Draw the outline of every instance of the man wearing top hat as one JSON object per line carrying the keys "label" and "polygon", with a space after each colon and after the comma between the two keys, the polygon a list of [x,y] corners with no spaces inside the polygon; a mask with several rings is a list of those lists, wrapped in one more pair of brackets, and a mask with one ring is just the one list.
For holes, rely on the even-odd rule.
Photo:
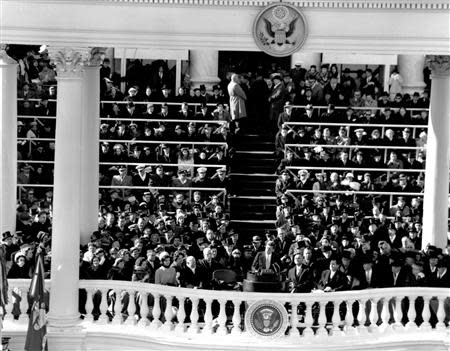
{"label": "man wearing top hat", "polygon": [[272,78],[273,84],[272,90],[268,99],[270,106],[270,110],[269,119],[272,123],[276,123],[278,118],[283,109],[283,106],[287,98],[287,91],[284,85],[282,78],[280,74],[274,74]]}
{"label": "man wearing top hat", "polygon": [[283,124],[288,122],[292,120],[293,122],[292,112],[293,114],[292,104],[288,101],[286,101],[284,105],[284,111],[279,114],[277,124],[278,129],[280,129],[283,125]]}

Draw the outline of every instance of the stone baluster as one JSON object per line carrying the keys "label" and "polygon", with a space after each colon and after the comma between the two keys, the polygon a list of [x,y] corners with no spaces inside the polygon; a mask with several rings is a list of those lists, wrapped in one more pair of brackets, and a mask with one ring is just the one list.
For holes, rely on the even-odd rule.
{"label": "stone baluster", "polygon": [[165,321],[163,325],[164,330],[169,331],[171,331],[173,327],[172,318],[173,320],[173,308],[172,304],[173,300],[173,296],[165,296],[166,301],[166,305],[165,309],[164,314]]}
{"label": "stone baluster", "polygon": [[153,320],[151,324],[152,328],[157,329],[161,327],[162,323],[160,320],[161,313],[160,300],[161,296],[158,294],[154,294],[154,306],[152,312],[152,314]]}
{"label": "stone baluster", "polygon": [[354,335],[356,334],[356,330],[353,326],[354,321],[353,310],[353,305],[355,301],[356,300],[351,299],[347,299],[347,309],[345,319],[345,325],[344,330],[346,335]]}
{"label": "stone baluster", "polygon": [[380,325],[381,329],[381,331],[386,332],[390,330],[389,327],[389,302],[390,298],[386,297],[382,299],[382,305],[381,318],[382,324]]}
{"label": "stone baluster", "polygon": [[415,303],[416,297],[411,295],[409,297],[408,295],[409,305],[408,311],[407,313],[408,321],[406,325],[405,326],[406,329],[415,329],[418,327],[417,326],[415,322],[416,314]]}
{"label": "stone baluster", "polygon": [[20,306],[20,313],[18,321],[21,324],[27,324],[29,320],[28,317],[27,313],[28,303],[28,289],[25,287],[21,288],[20,288],[18,292],[19,292],[21,297]]}
{"label": "stone baluster", "polygon": [[313,303],[309,302],[305,302],[305,315],[304,320],[305,328],[303,331],[302,335],[305,337],[310,337],[314,335],[314,331],[312,327],[313,325],[312,311],[312,307]]}
{"label": "stone baluster", "polygon": [[212,323],[213,318],[212,313],[212,300],[210,299],[204,299],[206,307],[206,309],[204,317],[205,322],[204,327],[202,331],[202,333],[210,334],[213,330]]}
{"label": "stone baluster", "polygon": [[217,319],[218,323],[218,327],[216,331],[219,335],[227,335],[228,331],[227,327],[226,326],[227,319],[226,310],[226,306],[227,300],[223,299],[219,299],[221,300],[218,300],[220,305],[220,311]]}
{"label": "stone baluster", "polygon": [[426,331],[432,330],[431,329],[431,325],[429,322],[431,316],[430,307],[430,298],[429,296],[425,296],[423,297],[424,301],[424,307],[422,313],[423,322],[420,326],[420,329]]}
{"label": "stone baluster", "polygon": [[444,302],[445,304],[446,297],[442,296],[440,297],[438,297],[439,302],[438,304],[438,308],[436,312],[437,319],[438,321],[435,328],[438,330],[443,331],[446,329],[445,323],[444,322],[446,315],[444,307]]}
{"label": "stone baluster", "polygon": [[238,335],[240,335],[242,332],[240,328],[241,321],[241,317],[240,310],[241,300],[237,299],[238,300],[233,300],[234,310],[232,319],[233,325],[233,327],[231,331],[231,334]]}
{"label": "stone baluster", "polygon": [[370,311],[369,315],[370,325],[370,331],[372,332],[376,331],[378,326],[377,327],[378,318],[377,303],[376,299],[371,299],[370,302]]}
{"label": "stone baluster", "polygon": [[291,304],[291,308],[290,325],[289,338],[294,339],[292,340],[298,341],[299,336],[298,323],[299,322],[298,317],[298,307],[299,303],[297,302],[292,302]]}
{"label": "stone baluster", "polygon": [[198,322],[199,316],[198,309],[198,305],[199,301],[198,298],[191,298],[192,305],[192,309],[190,315],[190,322],[191,320],[190,326],[188,330],[188,333],[193,334],[198,334],[199,330]]}
{"label": "stone baluster", "polygon": [[4,321],[14,322],[15,321],[12,311],[13,313],[14,304],[15,304],[17,300],[16,299],[12,293],[13,292],[13,288],[10,287],[9,289],[8,296],[8,304],[5,305],[5,308],[6,314],[4,318]]}
{"label": "stone baluster", "polygon": [[109,318],[107,313],[108,311],[108,303],[107,299],[108,293],[108,289],[102,289],[101,292],[100,312],[100,315],[98,321],[98,322],[104,324],[109,323]]}
{"label": "stone baluster", "polygon": [[122,324],[123,320],[122,313],[122,307],[123,307],[121,295],[122,295],[122,291],[118,290],[114,290],[115,294],[114,314],[112,322],[112,324],[117,325],[118,325]]}
{"label": "stone baluster", "polygon": [[316,335],[320,336],[324,336],[328,335],[328,331],[326,327],[327,321],[326,315],[325,311],[327,303],[326,301],[321,301],[319,302],[320,306],[320,309],[318,321],[318,328],[316,334]]}
{"label": "stone baluster", "polygon": [[129,325],[134,325],[136,322],[135,314],[136,310],[135,297],[136,293],[135,291],[131,291],[129,292],[125,292],[125,294],[127,294],[129,298],[128,309],[127,307],[128,316],[124,324]]}
{"label": "stone baluster", "polygon": [[186,298],[184,297],[180,297],[179,300],[179,306],[178,310],[177,315],[178,324],[176,326],[175,331],[181,334],[185,332],[185,320],[186,316],[185,307],[185,302]]}
{"label": "stone baluster", "polygon": [[361,299],[358,300],[359,304],[359,309],[357,318],[358,320],[358,324],[357,331],[358,329],[358,334],[366,334],[368,331],[365,325],[366,319],[365,307],[366,305],[365,301]]}
{"label": "stone baluster", "polygon": [[403,316],[403,312],[401,306],[403,298],[399,296],[395,298],[395,306],[393,307],[394,311],[394,316],[395,322],[393,325],[393,330],[397,331],[402,329],[403,327],[402,320]]}
{"label": "stone baluster", "polygon": [[85,309],[86,309],[85,321],[92,322],[94,321],[93,314],[92,315],[94,305],[93,304],[93,289],[91,288],[85,288],[87,297]]}
{"label": "stone baluster", "polygon": [[340,301],[338,300],[334,300],[333,303],[334,306],[332,320],[332,335],[334,336],[341,335],[341,331],[339,327],[340,323],[340,312],[339,314]]}
{"label": "stone baluster", "polygon": [[148,293],[144,291],[140,291],[140,310],[141,318],[138,323],[138,325],[142,327],[146,327],[149,323],[148,316],[149,312],[148,301]]}

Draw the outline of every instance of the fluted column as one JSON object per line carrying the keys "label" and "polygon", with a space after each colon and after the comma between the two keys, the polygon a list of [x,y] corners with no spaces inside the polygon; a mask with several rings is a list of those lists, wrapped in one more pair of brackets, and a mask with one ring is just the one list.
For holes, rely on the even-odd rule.
{"label": "fluted column", "polygon": [[411,95],[415,92],[422,93],[426,85],[424,82],[423,70],[425,66],[425,55],[398,55],[398,66],[399,72],[403,80],[403,94],[407,93]]}
{"label": "fluted column", "polygon": [[450,56],[429,56],[426,63],[431,67],[432,74],[430,112],[428,127],[425,184],[422,247],[423,249],[428,243],[442,248],[446,247],[447,242],[448,220],[449,168],[450,106]]}
{"label": "fluted column", "polygon": [[190,50],[189,54],[191,81],[194,87],[198,87],[203,83],[209,91],[210,89],[211,91],[212,85],[216,84],[221,81],[218,77],[219,53],[217,50]]}
{"label": "fluted column", "polygon": [[57,118],[55,148],[53,220],[51,286],[50,307],[48,316],[49,326],[59,330],[73,328],[79,323],[78,302],[79,268],[80,222],[81,179],[80,175],[82,144],[82,120],[84,96],[83,87],[83,75],[82,71],[84,64],[89,59],[89,50],[85,48],[49,48],[49,54],[57,69],[58,94],[57,99]]}
{"label": "fluted column", "polygon": [[311,65],[315,65],[316,66],[318,70],[320,70],[321,60],[321,53],[307,53],[299,51],[291,55],[291,65],[292,69],[294,67],[296,63],[301,63],[301,67],[307,70],[309,70],[309,69]]}
{"label": "fluted column", "polygon": [[16,218],[16,206],[17,174],[17,62],[7,55],[6,50],[6,45],[2,44],[0,48],[0,90],[1,102],[0,129],[1,141],[0,146],[1,164],[0,162],[1,172],[0,205],[1,209],[0,226],[1,233],[9,230],[12,234],[15,230]]}
{"label": "fluted column", "polygon": [[98,226],[99,168],[99,127],[100,123],[99,118],[100,99],[99,68],[101,57],[104,50],[95,47],[90,53],[90,57],[84,66],[83,71],[83,112],[81,115],[82,133],[81,137],[82,141],[81,146],[81,163],[80,174],[81,178],[80,221],[81,244],[87,244],[93,231],[97,230]]}

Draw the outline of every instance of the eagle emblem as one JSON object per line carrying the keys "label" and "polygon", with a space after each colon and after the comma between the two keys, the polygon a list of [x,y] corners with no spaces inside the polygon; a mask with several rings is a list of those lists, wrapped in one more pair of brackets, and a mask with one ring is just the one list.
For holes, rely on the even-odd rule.
{"label": "eagle emblem", "polygon": [[270,43],[280,46],[284,44],[288,44],[295,45],[295,41],[290,41],[288,38],[294,33],[296,21],[298,20],[298,16],[289,11],[288,7],[282,6],[276,6],[267,17],[264,17],[263,20],[265,24],[267,33],[269,34],[272,39]]}
{"label": "eagle emblem", "polygon": [[285,306],[276,301],[270,300],[264,300],[253,303],[246,312],[245,321],[245,326],[250,333],[257,337],[266,337],[271,339],[279,337],[285,334],[288,322],[288,315]]}
{"label": "eagle emblem", "polygon": [[273,56],[281,57],[289,55],[297,51],[304,43],[306,36],[306,22],[303,16],[297,8],[292,5],[286,4],[281,5],[279,3],[270,5],[260,12],[255,21],[253,33],[257,46],[263,51]]}

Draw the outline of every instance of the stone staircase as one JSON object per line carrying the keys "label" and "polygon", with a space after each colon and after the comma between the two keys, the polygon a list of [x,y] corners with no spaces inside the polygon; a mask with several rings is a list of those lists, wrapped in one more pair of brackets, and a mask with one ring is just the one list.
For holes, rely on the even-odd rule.
{"label": "stone staircase", "polygon": [[234,197],[230,197],[230,214],[232,223],[244,241],[251,240],[252,235],[263,235],[266,230],[274,231],[275,215],[275,210],[276,206],[274,192],[275,183],[276,177],[275,172],[276,166],[273,152],[274,148],[273,137],[264,135],[252,134],[246,134],[239,137],[236,146],[236,152],[231,167],[231,179],[234,189]]}

